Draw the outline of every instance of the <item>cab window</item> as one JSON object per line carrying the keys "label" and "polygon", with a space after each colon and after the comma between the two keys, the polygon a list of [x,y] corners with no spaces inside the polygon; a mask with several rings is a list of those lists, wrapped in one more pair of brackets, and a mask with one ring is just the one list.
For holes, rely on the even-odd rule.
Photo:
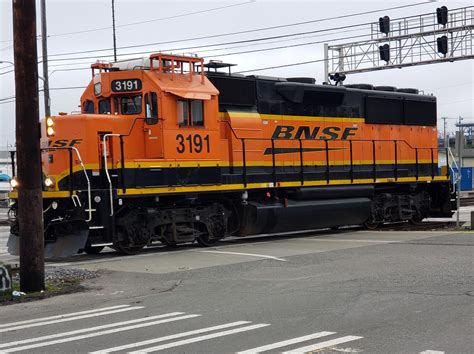
{"label": "cab window", "polygon": [[203,105],[203,100],[177,100],[177,106],[178,124],[181,126],[204,126]]}
{"label": "cab window", "polygon": [[110,100],[108,99],[104,99],[99,101],[99,114],[110,114],[111,112]]}
{"label": "cab window", "polygon": [[145,94],[145,116],[148,118],[157,118],[158,116],[157,96],[155,92]]}
{"label": "cab window", "polygon": [[84,104],[84,113],[94,113],[94,102],[90,100],[86,100]]}
{"label": "cab window", "polygon": [[142,110],[142,97],[143,96],[140,95],[136,96],[128,96],[120,98],[121,113],[125,115],[138,114],[140,114]]}

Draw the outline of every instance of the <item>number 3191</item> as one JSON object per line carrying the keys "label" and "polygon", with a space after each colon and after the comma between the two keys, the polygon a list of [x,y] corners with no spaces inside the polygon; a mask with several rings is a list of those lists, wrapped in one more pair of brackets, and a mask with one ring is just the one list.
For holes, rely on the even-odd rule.
{"label": "number 3191", "polygon": [[176,141],[178,142],[177,151],[179,153],[184,153],[187,151],[190,153],[202,153],[204,148],[208,154],[210,151],[210,146],[209,135],[202,136],[198,134],[193,135],[191,134],[187,135],[186,137],[179,133],[176,137]]}

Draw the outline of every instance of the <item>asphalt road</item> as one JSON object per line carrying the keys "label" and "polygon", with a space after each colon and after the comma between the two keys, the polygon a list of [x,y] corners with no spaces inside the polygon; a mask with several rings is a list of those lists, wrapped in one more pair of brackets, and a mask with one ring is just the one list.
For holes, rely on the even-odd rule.
{"label": "asphalt road", "polygon": [[187,247],[173,250],[159,249],[135,256],[124,257],[111,253],[99,258],[78,257],[48,265],[104,270],[101,277],[87,282],[89,290],[81,293],[0,308],[0,352],[52,352],[63,353],[103,351],[108,352],[147,352],[158,351],[188,353],[281,352],[322,352],[329,353],[352,352],[381,353],[472,353],[474,346],[474,234],[465,232],[381,232],[350,231],[346,232],[322,232],[300,237],[255,238],[248,242],[235,241],[209,249]]}

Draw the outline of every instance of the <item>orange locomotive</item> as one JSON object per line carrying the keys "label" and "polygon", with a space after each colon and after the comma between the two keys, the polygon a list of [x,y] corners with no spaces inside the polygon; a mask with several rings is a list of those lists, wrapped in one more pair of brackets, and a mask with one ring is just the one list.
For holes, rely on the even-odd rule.
{"label": "orange locomotive", "polygon": [[[391,87],[317,85],[309,78],[280,78],[231,74],[230,65],[213,61],[204,65],[201,58],[154,54],[147,60],[92,64],[92,79],[81,98],[81,113],[48,117],[42,120],[42,163],[44,174],[44,219],[47,256],[63,256],[83,250],[91,253],[98,252],[107,244],[125,253],[133,253],[157,240],[169,245],[195,241],[207,247],[227,235],[247,235],[362,224],[372,228],[384,222],[406,220],[418,222],[427,217],[452,216],[450,175],[438,174],[436,115],[436,99],[411,89],[397,90]],[[17,244],[17,224],[13,223],[10,244],[13,253]],[[221,68],[229,68],[229,73],[220,72]]]}

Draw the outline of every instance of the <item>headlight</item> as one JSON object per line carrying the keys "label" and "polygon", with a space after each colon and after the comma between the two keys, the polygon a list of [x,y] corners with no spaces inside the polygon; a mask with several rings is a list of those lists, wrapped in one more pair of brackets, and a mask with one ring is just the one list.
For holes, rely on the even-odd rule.
{"label": "headlight", "polygon": [[45,177],[44,183],[46,187],[51,188],[55,186],[55,179],[52,177],[47,177],[46,179]]}
{"label": "headlight", "polygon": [[52,127],[54,124],[54,120],[50,117],[49,116],[46,120],[46,123],[47,127]]}
{"label": "headlight", "polygon": [[47,131],[46,129],[47,135],[48,137],[53,136],[55,133],[54,129],[51,127],[47,127]]}
{"label": "headlight", "polygon": [[17,177],[13,177],[10,181],[10,183],[11,187],[15,189],[16,188],[19,186],[19,182],[18,181],[16,178]]}

